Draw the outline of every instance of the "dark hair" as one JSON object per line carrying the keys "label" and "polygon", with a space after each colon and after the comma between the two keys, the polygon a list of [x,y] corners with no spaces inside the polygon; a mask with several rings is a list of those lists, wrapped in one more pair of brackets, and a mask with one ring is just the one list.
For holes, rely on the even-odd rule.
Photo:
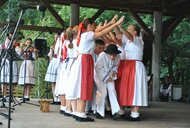
{"label": "dark hair", "polygon": [[102,39],[99,39],[95,40],[95,42],[96,46],[97,44],[101,45],[105,45],[105,43]]}
{"label": "dark hair", "polygon": [[32,43],[32,39],[31,38],[27,38],[28,41],[29,39]]}
{"label": "dark hair", "polygon": [[85,29],[87,29],[88,24],[93,24],[94,22],[91,18],[87,18],[83,20],[83,24]]}
{"label": "dark hair", "polygon": [[135,29],[136,33],[137,31],[137,36],[140,36],[140,31],[141,31],[139,26],[136,24],[134,25],[133,25]]}

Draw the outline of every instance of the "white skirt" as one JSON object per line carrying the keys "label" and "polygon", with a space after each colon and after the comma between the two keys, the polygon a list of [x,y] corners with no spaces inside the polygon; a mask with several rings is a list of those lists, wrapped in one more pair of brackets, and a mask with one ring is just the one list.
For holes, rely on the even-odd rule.
{"label": "white skirt", "polygon": [[[14,84],[18,83],[18,66],[17,61],[13,61],[12,66],[12,83],[16,83]],[[10,76],[10,72],[8,72],[8,79]]]}
{"label": "white skirt", "polygon": [[81,79],[82,75],[81,77],[82,71],[82,55],[79,55],[78,57],[73,64],[72,69],[71,67],[70,75],[68,79],[68,84],[66,96],[66,99],[71,99],[69,100],[76,99],[80,98],[81,86],[80,87],[81,83]]}
{"label": "white skirt", "polygon": [[45,81],[52,82],[53,83],[54,81],[55,83],[58,75],[58,71],[57,68],[58,70],[57,58],[52,58],[52,59],[49,64],[46,74],[45,79]]}
{"label": "white skirt", "polygon": [[[1,60],[1,66],[2,66],[2,69],[1,69],[1,83],[9,83],[9,77],[8,74],[10,70],[10,68],[9,68],[9,60],[8,59],[5,59],[4,58]],[[3,62],[4,62],[4,65]],[[4,61],[5,61],[5,62]]]}
{"label": "white skirt", "polygon": [[134,90],[134,96],[132,105],[135,106],[148,106],[148,93],[147,78],[146,70],[142,62],[138,62],[137,60],[136,65],[135,83],[134,81],[135,84],[134,87],[135,85]]}
{"label": "white skirt", "polygon": [[66,59],[66,61],[62,63],[61,64],[58,77],[57,77],[55,90],[55,94],[58,95],[65,95],[67,91],[67,87],[69,86],[68,83],[68,79],[70,74],[70,70],[75,60],[74,58],[72,59]]}
{"label": "white skirt", "polygon": [[19,80],[18,83],[19,85],[30,84],[34,85],[36,81],[35,73],[34,62],[31,60],[24,60],[22,64],[21,64],[19,76]]}

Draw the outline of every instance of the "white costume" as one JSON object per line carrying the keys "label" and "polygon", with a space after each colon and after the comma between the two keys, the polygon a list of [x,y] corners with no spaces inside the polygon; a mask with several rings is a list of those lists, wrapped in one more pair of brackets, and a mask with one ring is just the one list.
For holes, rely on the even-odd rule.
{"label": "white costume", "polygon": [[128,39],[124,34],[122,38],[123,47],[125,51],[126,57],[123,68],[122,73],[120,85],[118,87],[118,99],[121,107],[122,106],[147,106],[148,104],[148,96],[147,81],[147,77],[145,68],[143,62],[142,64],[143,54],[144,43],[141,37],[134,37],[134,41],[133,42]]}
{"label": "white costume", "polygon": [[29,84],[34,85],[36,81],[35,71],[34,60],[36,57],[36,56],[34,52],[26,51],[25,51],[23,55],[23,58],[24,60],[21,65],[19,75],[19,79],[18,84],[21,85]]}
{"label": "white costume", "polygon": [[48,66],[47,73],[46,71],[45,81],[52,82],[56,82],[57,77],[58,73],[57,69],[58,71],[58,66],[57,57],[59,48],[60,42],[61,41],[60,36],[59,36],[56,41],[55,47],[54,50],[54,52],[51,48],[50,51],[49,55],[53,57],[52,58]]}
{"label": "white costume", "polygon": [[62,49],[67,51],[65,51],[66,53],[66,57],[61,64],[60,68],[59,69],[59,74],[57,79],[56,82],[55,94],[58,95],[65,95],[67,91],[67,87],[69,86],[68,84],[68,80],[71,68],[76,58],[76,56],[74,52],[75,52],[74,49],[75,48],[69,48],[70,41],[69,40],[65,40],[63,44],[63,45]]}
{"label": "white costume", "polygon": [[107,91],[109,96],[111,107],[112,113],[113,115],[118,112],[119,112],[120,108],[120,107],[117,100],[117,96],[115,88],[115,84],[114,80],[116,80],[116,77],[112,78],[111,82],[110,80],[109,82],[108,80],[110,76],[110,73],[113,71],[117,72],[118,65],[120,60],[120,56],[118,54],[115,59],[116,60],[111,60],[108,53],[102,52],[99,56],[95,65],[95,82],[97,86],[98,91],[100,92],[100,95],[97,102],[97,112],[102,116],[106,115],[105,114],[105,103],[107,95]]}
{"label": "white costume", "polygon": [[[91,32],[86,32],[81,34],[81,38],[80,43],[78,48],[78,52],[79,54],[72,67],[70,73],[70,75],[68,83],[69,87],[68,89],[67,98],[72,99],[77,99],[79,98],[83,100],[92,100],[93,88],[94,84],[93,84],[94,64],[92,56],[92,54],[94,51],[95,47],[94,36],[94,32],[90,31]],[[82,84],[82,82],[87,82],[84,84]],[[85,75],[82,74],[84,73]],[[85,58],[86,57],[88,58]],[[89,71],[91,72],[88,72]]]}
{"label": "white costume", "polygon": [[[4,83],[9,84],[10,78],[10,61],[6,58],[7,59],[3,58],[1,61],[1,66],[3,66],[1,70],[1,83]],[[17,83],[18,81],[18,68],[17,61],[14,61],[13,59],[12,66],[12,83]],[[4,49],[5,51],[10,42],[11,41],[7,38],[5,42],[4,47],[1,45],[0,49],[2,50]],[[19,54],[16,49],[13,50],[15,50],[17,54]],[[8,56],[6,57],[9,57],[9,53]],[[14,55],[13,58],[15,57]],[[4,61],[4,66],[3,64]]]}

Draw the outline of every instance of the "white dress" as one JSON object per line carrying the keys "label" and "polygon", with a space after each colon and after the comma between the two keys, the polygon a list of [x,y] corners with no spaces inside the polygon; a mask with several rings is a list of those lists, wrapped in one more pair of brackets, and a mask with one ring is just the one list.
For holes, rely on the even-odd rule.
{"label": "white dress", "polygon": [[35,69],[34,62],[34,58],[36,58],[34,53],[32,52],[26,52],[22,55],[24,56],[24,60],[21,65],[19,74],[19,78],[18,83],[19,85],[23,85],[28,84],[35,85],[36,80]]}
{"label": "white dress", "polygon": [[59,76],[57,77],[55,90],[55,94],[58,95],[65,95],[67,91],[67,87],[69,86],[68,84],[68,80],[70,72],[71,69],[74,62],[76,58],[75,54],[73,53],[75,52],[74,49],[75,48],[69,48],[70,41],[69,40],[65,40],[63,44],[63,49],[66,50],[67,54],[67,55],[66,59],[61,62],[61,65],[59,69]]}
{"label": "white dress", "polygon": [[54,51],[50,51],[53,56],[48,66],[47,71],[45,77],[45,81],[53,83],[57,81],[56,80],[58,75],[58,70],[59,62],[58,64],[58,59],[57,55],[58,57],[59,46],[61,42],[60,36],[59,36],[56,41],[56,42],[55,46]]}
{"label": "white dress", "polygon": [[[90,31],[88,32],[82,33],[81,36],[80,45],[79,43],[78,52],[79,54],[77,58],[73,64],[73,65],[70,72],[70,76],[68,82],[69,87],[67,90],[67,98],[70,99],[77,99],[79,98],[83,100],[92,100],[93,88],[94,85],[93,80],[93,76],[94,72],[93,67],[94,69],[94,64],[92,56],[92,54],[94,51],[95,47],[94,36],[94,32]],[[85,77],[82,75],[85,71],[86,73],[89,69],[89,68],[93,71],[89,73],[88,79],[90,80],[86,82],[88,82],[88,85],[84,85],[89,87],[87,87],[89,91],[89,92],[84,91],[83,89],[86,89],[86,87],[82,88],[83,85],[80,83],[84,82],[81,80]],[[82,64],[83,60],[81,59],[86,55],[90,57],[92,57],[87,61],[90,63],[83,65]],[[86,74],[85,75],[86,77]],[[88,93],[90,94],[87,94]]]}
{"label": "white dress", "polygon": [[[4,83],[9,84],[10,82],[10,61],[6,58],[7,59],[3,58],[1,61],[1,67],[2,65],[1,74],[1,83]],[[17,61],[15,60],[13,60],[12,65],[12,83],[14,84],[18,83],[18,68]],[[6,48],[9,43],[10,42],[9,39],[6,39],[5,46]],[[15,49],[17,48],[13,49],[17,52],[15,53],[19,55],[18,51]],[[1,45],[1,50],[3,50],[2,46]],[[7,58],[9,55],[8,53],[8,55]],[[3,63],[4,61],[4,65]]]}
{"label": "white dress", "polygon": [[118,95],[119,102],[121,106],[147,106],[148,104],[148,95],[147,80],[147,76],[144,64],[142,63],[143,53],[144,43],[141,37],[135,37],[133,42],[131,41],[124,35],[122,39],[123,47],[125,51],[126,55],[126,59],[124,63],[124,68],[122,73],[121,82],[118,91],[119,94]]}

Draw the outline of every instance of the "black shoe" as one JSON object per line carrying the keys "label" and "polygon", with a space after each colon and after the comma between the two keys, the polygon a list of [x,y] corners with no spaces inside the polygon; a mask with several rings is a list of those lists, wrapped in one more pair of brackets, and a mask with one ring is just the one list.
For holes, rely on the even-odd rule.
{"label": "black shoe", "polygon": [[21,99],[23,104],[24,103],[26,102],[26,99],[24,98]]}
{"label": "black shoe", "polygon": [[130,116],[124,120],[133,121],[140,121],[140,117],[134,118]]}
{"label": "black shoe", "polygon": [[88,110],[86,113],[86,115],[93,115],[94,114],[93,110]]}
{"label": "black shoe", "polygon": [[54,101],[50,103],[53,105],[56,103]]}
{"label": "black shoe", "polygon": [[3,102],[7,102],[7,99],[6,101],[5,96],[2,100]]}
{"label": "black shoe", "polygon": [[60,105],[62,103],[58,102],[54,102],[54,105]]}
{"label": "black shoe", "polygon": [[121,115],[120,115],[117,113],[115,113],[112,117],[113,120],[116,120],[121,119]]}
{"label": "black shoe", "polygon": [[68,116],[72,116],[72,114],[65,112],[64,115],[70,117]]}
{"label": "black shoe", "polygon": [[66,111],[60,110],[60,114],[64,114],[65,112]]}
{"label": "black shoe", "polygon": [[126,115],[125,114],[121,114],[123,115],[120,115],[122,119],[124,119]]}
{"label": "black shoe", "polygon": [[97,111],[95,115],[97,119],[102,119],[103,118]]}
{"label": "black shoe", "polygon": [[72,117],[76,120],[74,121],[79,121],[77,120],[81,117],[79,117],[75,115],[75,116]]}
{"label": "black shoe", "polygon": [[76,118],[78,117],[76,115],[72,115],[73,119],[75,119],[77,122]]}
{"label": "black shoe", "polygon": [[25,98],[24,97],[25,101],[30,101],[30,98]]}
{"label": "black shoe", "polygon": [[105,114],[111,116],[112,116],[112,115],[111,111],[105,110]]}
{"label": "black shoe", "polygon": [[94,122],[94,119],[93,119],[89,117],[84,118],[80,117],[78,117],[77,121],[82,122]]}

